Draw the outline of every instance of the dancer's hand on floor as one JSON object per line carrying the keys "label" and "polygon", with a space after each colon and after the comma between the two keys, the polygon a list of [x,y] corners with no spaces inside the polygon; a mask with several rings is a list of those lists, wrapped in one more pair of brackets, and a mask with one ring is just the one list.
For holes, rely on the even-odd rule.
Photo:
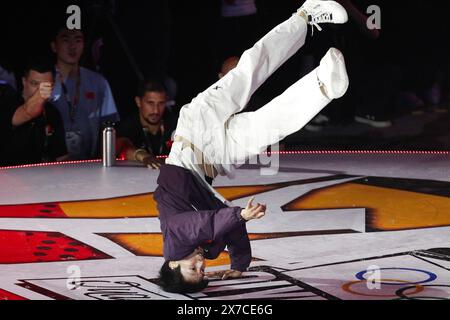
{"label": "dancer's hand on floor", "polygon": [[253,206],[253,202],[255,198],[256,197],[252,197],[248,202],[246,208],[241,211],[241,215],[244,220],[249,221],[255,219],[259,219],[265,216],[266,211],[267,207],[266,204],[262,204],[258,203],[257,204],[256,206]]}
{"label": "dancer's hand on floor", "polygon": [[242,272],[235,270],[225,270],[227,271],[223,271],[207,272],[205,275],[209,278],[221,278],[222,280],[231,279],[236,279],[241,277],[242,276]]}

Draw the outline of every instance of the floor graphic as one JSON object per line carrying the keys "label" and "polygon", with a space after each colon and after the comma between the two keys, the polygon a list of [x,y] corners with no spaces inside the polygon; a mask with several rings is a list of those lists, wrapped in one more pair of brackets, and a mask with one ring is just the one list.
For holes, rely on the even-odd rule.
{"label": "floor graphic", "polygon": [[[242,207],[252,195],[260,202],[266,202],[269,208],[266,218],[247,225],[252,245],[253,263],[243,279],[221,281],[212,278],[208,288],[201,293],[188,295],[167,294],[158,288],[156,280],[162,260],[162,238],[159,228],[158,212],[151,193],[147,192],[102,200],[59,201],[55,199],[45,203],[6,205],[0,207],[0,300],[44,299],[80,299],[103,300],[134,299],[181,299],[185,300],[232,299],[305,299],[309,300],[408,299],[450,299],[450,182],[387,176],[353,175],[350,167],[346,174],[311,170],[274,178],[259,176],[250,169],[238,170],[242,173],[230,184],[217,188],[221,194]],[[208,263],[208,269],[214,270],[228,268],[229,258],[225,250],[217,260]],[[256,177],[249,183],[248,176]]]}

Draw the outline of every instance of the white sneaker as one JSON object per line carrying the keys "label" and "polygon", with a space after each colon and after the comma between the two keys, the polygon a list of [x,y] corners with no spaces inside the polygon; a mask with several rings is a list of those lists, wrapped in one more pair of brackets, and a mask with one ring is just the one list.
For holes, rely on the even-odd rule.
{"label": "white sneaker", "polygon": [[323,29],[318,25],[321,23],[326,23],[343,24],[348,21],[348,15],[344,7],[338,3],[334,1],[318,0],[307,0],[300,9],[298,9],[297,13],[304,13],[308,19],[308,24],[316,27],[320,31]]}
{"label": "white sneaker", "polygon": [[317,77],[321,86],[323,85],[327,96],[330,100],[339,98],[343,96],[346,92],[348,88],[349,84],[349,80],[348,75],[346,69],[344,57],[342,53],[336,48],[331,48],[321,60],[320,65],[317,69]]}

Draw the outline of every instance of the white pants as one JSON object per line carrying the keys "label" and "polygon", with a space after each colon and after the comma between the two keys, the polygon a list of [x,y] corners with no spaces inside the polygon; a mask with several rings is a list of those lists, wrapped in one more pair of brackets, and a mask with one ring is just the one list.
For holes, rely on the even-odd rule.
{"label": "white pants", "polygon": [[[192,102],[181,109],[175,136],[180,136],[192,142],[204,155],[208,162],[214,164],[220,175],[230,175],[235,167],[250,157],[260,154],[270,145],[277,143],[289,135],[298,131],[313,119],[330,101],[321,91],[315,70],[294,84],[279,96],[257,111],[234,115],[243,110],[256,90],[287,60],[304,45],[307,32],[307,24],[303,18],[295,14],[286,21],[276,27],[242,55],[238,65],[223,78],[196,97]],[[198,161],[191,150],[183,149],[182,143],[175,143],[166,163],[185,167],[202,175],[199,165],[191,162]]]}

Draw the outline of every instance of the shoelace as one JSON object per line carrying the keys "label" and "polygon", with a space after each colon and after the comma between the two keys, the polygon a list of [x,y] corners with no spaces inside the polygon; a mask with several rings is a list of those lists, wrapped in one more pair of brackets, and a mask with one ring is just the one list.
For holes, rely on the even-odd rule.
{"label": "shoelace", "polygon": [[319,21],[323,22],[323,21],[327,22],[332,21],[332,14],[327,12],[320,12],[313,16],[309,16],[311,17],[311,21],[308,23],[313,26],[312,31],[312,37],[314,33],[314,27],[315,27],[319,30],[317,31],[321,31],[324,30],[320,27],[319,22]]}
{"label": "shoelace", "polygon": [[328,95],[325,85],[319,78],[317,74],[316,73],[316,77],[318,82],[319,87],[324,95],[326,96],[326,98],[331,100]]}

